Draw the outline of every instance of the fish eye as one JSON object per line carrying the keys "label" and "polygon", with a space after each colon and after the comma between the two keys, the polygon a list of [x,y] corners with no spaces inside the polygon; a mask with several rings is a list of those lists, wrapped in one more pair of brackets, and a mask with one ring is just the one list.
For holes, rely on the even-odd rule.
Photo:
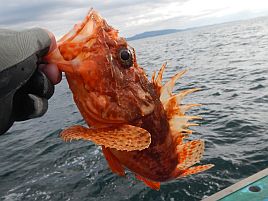
{"label": "fish eye", "polygon": [[124,68],[130,68],[133,64],[133,59],[132,54],[130,50],[126,48],[122,48],[119,52],[119,57],[122,64]]}
{"label": "fish eye", "polygon": [[130,59],[131,55],[130,56],[130,51],[128,50],[124,50],[120,52],[120,56],[122,60],[126,61]]}

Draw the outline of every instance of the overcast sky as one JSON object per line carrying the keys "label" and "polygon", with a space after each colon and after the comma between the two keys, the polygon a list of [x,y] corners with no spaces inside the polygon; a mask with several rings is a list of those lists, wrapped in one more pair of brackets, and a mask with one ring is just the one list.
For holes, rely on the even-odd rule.
{"label": "overcast sky", "polygon": [[147,31],[171,28],[176,28],[180,29],[230,21],[268,15],[268,0],[128,0],[39,0],[0,0],[0,28],[16,28],[14,29],[26,28],[35,26],[44,27],[50,30],[58,37],[70,30],[74,24],[82,20],[91,7],[99,11],[101,15],[107,19],[108,23],[119,30],[122,36],[128,37],[138,33]]}

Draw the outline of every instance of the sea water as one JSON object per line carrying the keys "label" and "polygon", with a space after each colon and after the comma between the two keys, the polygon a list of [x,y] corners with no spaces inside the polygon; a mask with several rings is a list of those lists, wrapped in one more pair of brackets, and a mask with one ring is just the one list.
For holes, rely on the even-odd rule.
{"label": "sea water", "polygon": [[73,141],[67,144],[60,139],[59,134],[62,129],[77,124],[85,124],[72,99],[72,95],[65,79],[56,88],[55,94],[49,102],[49,109],[44,117],[28,121],[17,123],[4,135],[0,136],[0,200],[8,201],[12,200],[45,200],[114,201],[125,200],[136,201],[140,200],[153,201],[185,201],[199,200],[263,169],[268,166],[268,17],[198,28],[172,34],[133,41],[129,42],[136,50],[138,61],[150,78],[153,71],[158,70],[162,64],[167,61],[168,66],[164,75],[165,82],[177,72],[184,69],[188,69],[188,73],[175,85],[175,92],[185,89],[198,87],[203,90],[190,95],[185,99],[183,103],[202,103],[201,107],[191,110],[188,114],[202,116],[203,120],[196,121],[200,126],[192,127],[193,133],[190,139],[204,139],[206,147],[201,164],[212,163],[216,166],[206,172],[162,184],[160,191],[154,191],[135,179],[132,173],[128,172],[125,178],[113,174],[109,168],[99,147],[88,141]]}

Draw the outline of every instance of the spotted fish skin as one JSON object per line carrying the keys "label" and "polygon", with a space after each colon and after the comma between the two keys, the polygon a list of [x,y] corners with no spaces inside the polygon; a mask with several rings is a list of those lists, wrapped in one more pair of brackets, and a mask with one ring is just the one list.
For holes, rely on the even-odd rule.
{"label": "spotted fish skin", "polygon": [[101,146],[105,157],[112,171],[121,176],[125,176],[125,168],[131,170],[137,178],[153,189],[159,190],[161,181],[163,182],[204,171],[212,167],[212,164],[193,166],[200,161],[204,152],[204,142],[200,140],[189,141],[187,137],[193,132],[188,127],[198,125],[189,121],[201,118],[197,116],[186,116],[186,111],[200,104],[182,104],[183,97],[199,89],[191,89],[182,91],[178,94],[173,94],[172,90],[176,82],[186,71],[179,72],[163,85],[162,79],[166,64],[163,65],[158,74],[154,73],[151,81],[149,81],[143,69],[138,65],[134,48],[130,47],[125,39],[119,36],[117,30],[112,27],[94,10],[90,10],[83,22],[75,25],[73,29],[58,41],[58,48],[44,59],[49,63],[54,63],[65,73],[76,104],[81,114],[89,127],[85,127],[77,125],[66,129],[61,133],[61,137],[66,141],[82,139],[91,141]]}

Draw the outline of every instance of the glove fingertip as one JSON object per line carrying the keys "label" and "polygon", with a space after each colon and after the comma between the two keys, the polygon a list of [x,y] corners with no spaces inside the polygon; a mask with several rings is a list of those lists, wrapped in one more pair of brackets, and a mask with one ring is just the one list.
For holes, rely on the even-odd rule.
{"label": "glove fingertip", "polygon": [[44,98],[39,97],[32,94],[28,94],[29,98],[33,101],[33,109],[32,113],[27,117],[30,119],[40,117],[42,116],[47,112],[48,108],[48,100]]}
{"label": "glove fingertip", "polygon": [[18,94],[14,96],[13,111],[13,117],[15,121],[22,121],[26,120],[43,116],[46,112],[48,108],[48,100],[32,94]]}

